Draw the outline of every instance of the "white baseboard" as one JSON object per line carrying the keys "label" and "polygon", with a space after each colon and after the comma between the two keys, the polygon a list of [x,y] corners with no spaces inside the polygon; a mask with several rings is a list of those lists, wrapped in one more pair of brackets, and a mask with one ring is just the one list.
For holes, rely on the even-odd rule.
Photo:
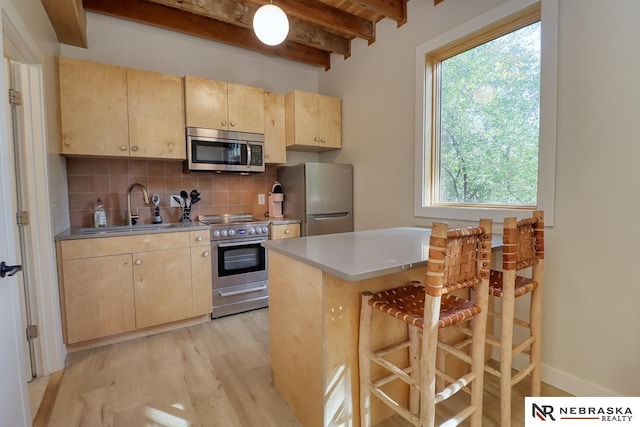
{"label": "white baseboard", "polygon": [[[619,394],[596,384],[591,383],[583,379],[547,365],[542,364],[541,371],[541,377],[542,381],[569,393],[573,395],[582,397],[591,396],[599,397],[604,396],[619,396]],[[513,361],[513,368],[519,370],[528,365],[528,357],[521,355],[517,355]],[[494,353],[494,359],[499,361],[499,354],[497,358]]]}

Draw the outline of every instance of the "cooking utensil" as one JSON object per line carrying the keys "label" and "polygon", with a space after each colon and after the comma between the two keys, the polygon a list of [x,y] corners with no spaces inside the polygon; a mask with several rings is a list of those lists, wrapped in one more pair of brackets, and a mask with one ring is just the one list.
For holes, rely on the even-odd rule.
{"label": "cooking utensil", "polygon": [[172,196],[172,197],[177,204],[182,208],[186,207],[185,206],[185,201],[182,199],[176,196]]}

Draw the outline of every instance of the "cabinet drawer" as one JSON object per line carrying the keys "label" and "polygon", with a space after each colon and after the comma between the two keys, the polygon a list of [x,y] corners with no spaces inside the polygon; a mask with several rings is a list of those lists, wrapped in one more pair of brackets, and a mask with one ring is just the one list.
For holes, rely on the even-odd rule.
{"label": "cabinet drawer", "polygon": [[210,244],[210,230],[199,230],[197,231],[190,231],[190,238],[191,246],[205,246]]}
{"label": "cabinet drawer", "polygon": [[63,260],[96,257],[138,252],[161,250],[179,248],[190,247],[190,232],[172,232],[170,233],[164,233],[128,236],[109,237],[90,239],[66,240],[61,242],[61,254]]}
{"label": "cabinet drawer", "polygon": [[283,224],[281,225],[272,225],[271,232],[271,240],[280,239],[291,238],[300,236],[300,224]]}

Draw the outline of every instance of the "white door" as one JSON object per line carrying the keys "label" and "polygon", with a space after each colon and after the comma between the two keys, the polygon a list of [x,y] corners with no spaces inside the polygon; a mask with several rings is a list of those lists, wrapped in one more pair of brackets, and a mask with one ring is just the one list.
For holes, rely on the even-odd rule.
{"label": "white door", "polygon": [[[26,372],[22,325],[21,290],[18,283],[18,278],[22,273],[18,272],[13,276],[0,277],[0,370],[1,374],[0,385],[0,426],[27,426],[31,424],[27,387],[24,381]],[[7,131],[7,126],[2,126],[0,134],[0,260],[9,265],[15,265],[20,256],[17,249],[14,221],[14,209],[12,199],[11,159],[9,146],[12,142]],[[0,122],[7,117],[6,103],[2,102],[0,106],[1,111]],[[2,68],[3,77],[0,81],[4,81],[6,67]]]}

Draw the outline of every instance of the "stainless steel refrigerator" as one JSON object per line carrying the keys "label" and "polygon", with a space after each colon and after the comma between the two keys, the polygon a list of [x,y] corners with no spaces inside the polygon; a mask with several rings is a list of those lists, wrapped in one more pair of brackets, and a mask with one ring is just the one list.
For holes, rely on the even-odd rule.
{"label": "stainless steel refrigerator", "polygon": [[351,164],[317,163],[303,163],[293,166],[280,167],[277,172],[278,180],[282,184],[284,196],[283,209],[284,217],[301,218],[301,236],[309,236],[353,231],[353,169]]}

